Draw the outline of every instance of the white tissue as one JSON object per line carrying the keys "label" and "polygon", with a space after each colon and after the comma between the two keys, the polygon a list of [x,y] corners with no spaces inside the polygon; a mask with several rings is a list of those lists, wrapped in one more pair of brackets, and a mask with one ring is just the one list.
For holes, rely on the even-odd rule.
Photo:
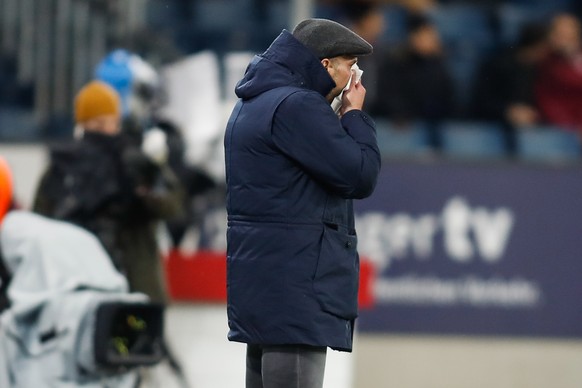
{"label": "white tissue", "polygon": [[357,63],[354,63],[351,68],[352,71],[355,71],[355,75],[353,72],[345,87],[339,95],[335,97],[331,104],[332,107],[335,113],[339,113],[342,103],[343,93],[350,87],[352,80],[355,76],[354,82],[356,83],[360,82],[363,71],[358,67]]}

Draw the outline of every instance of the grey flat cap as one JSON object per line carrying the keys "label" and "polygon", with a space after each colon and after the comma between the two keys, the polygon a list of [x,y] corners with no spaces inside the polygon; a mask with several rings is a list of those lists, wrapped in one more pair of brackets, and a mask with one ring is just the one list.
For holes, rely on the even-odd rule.
{"label": "grey flat cap", "polygon": [[314,18],[302,21],[295,27],[292,33],[294,37],[311,50],[319,59],[336,57],[342,55],[357,56],[370,55],[373,51],[373,47],[366,41],[358,35],[346,27],[336,22],[330,20]]}

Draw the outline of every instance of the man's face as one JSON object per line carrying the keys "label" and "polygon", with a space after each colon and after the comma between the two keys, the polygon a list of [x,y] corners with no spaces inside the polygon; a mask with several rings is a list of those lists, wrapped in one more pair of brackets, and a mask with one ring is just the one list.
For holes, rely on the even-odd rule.
{"label": "man's face", "polygon": [[86,131],[99,133],[110,136],[114,136],[120,133],[121,125],[121,119],[119,115],[106,115],[102,116],[96,117],[85,122],[83,125]]}
{"label": "man's face", "polygon": [[352,56],[342,56],[329,59],[325,58],[321,62],[328,72],[337,86],[326,96],[327,100],[331,102],[335,97],[339,95],[346,86],[352,74],[351,67],[357,62],[357,58]]}

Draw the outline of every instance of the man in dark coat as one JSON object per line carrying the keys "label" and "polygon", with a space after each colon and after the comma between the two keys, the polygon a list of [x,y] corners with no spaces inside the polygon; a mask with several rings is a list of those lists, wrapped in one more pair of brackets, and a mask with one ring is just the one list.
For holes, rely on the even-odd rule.
{"label": "man in dark coat", "polygon": [[[380,168],[380,156],[376,141],[375,124],[362,110],[366,90],[356,79],[355,65],[358,56],[370,54],[373,47],[359,36],[340,24],[325,19],[310,19],[299,23],[292,33],[284,30],[264,53],[253,58],[236,90],[239,100],[228,123],[225,136],[228,224],[227,239],[229,340],[247,343],[247,364],[246,387],[292,387],[313,388],[322,386],[327,346],[342,351],[351,351],[357,304],[359,264],[352,200],[369,196],[373,191]],[[337,115],[329,104],[340,95],[342,104]]]}

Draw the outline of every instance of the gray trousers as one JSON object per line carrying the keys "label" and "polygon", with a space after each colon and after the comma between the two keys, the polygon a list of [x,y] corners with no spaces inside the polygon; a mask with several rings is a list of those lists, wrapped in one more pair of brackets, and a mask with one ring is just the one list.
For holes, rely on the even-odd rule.
{"label": "gray trousers", "polygon": [[257,345],[247,345],[246,368],[246,388],[322,388],[323,382],[327,349],[323,347],[313,347],[301,345],[262,346]]}

